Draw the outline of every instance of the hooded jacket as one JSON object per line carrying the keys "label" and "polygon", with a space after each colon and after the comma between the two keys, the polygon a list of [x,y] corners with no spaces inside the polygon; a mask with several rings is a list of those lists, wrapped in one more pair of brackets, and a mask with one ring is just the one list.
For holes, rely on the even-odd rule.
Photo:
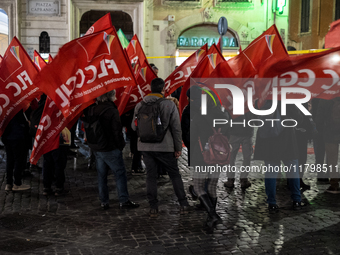
{"label": "hooded jacket", "polygon": [[[163,100],[160,104],[161,121],[163,126],[167,129],[166,133],[162,142],[158,143],[142,143],[138,137],[138,150],[141,151],[171,152],[180,151],[182,150],[182,136],[181,127],[178,109],[173,101],[169,100]],[[147,103],[151,102],[155,102],[159,99],[163,97],[163,95],[159,93],[152,93],[144,97],[143,101]],[[142,102],[141,102],[136,105],[133,119],[131,125],[132,129],[136,131],[136,126],[134,121],[139,110],[141,108]]]}

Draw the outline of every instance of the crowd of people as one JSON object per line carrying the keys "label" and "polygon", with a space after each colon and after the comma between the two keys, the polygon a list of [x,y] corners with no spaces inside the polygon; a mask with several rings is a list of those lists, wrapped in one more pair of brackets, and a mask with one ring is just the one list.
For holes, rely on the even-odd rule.
{"label": "crowd of people", "polygon": [[[95,103],[84,110],[84,115],[81,119],[84,124],[87,141],[95,159],[98,176],[99,199],[104,210],[109,209],[109,189],[107,176],[110,170],[114,175],[119,202],[119,208],[139,208],[138,204],[131,201],[129,197],[126,168],[123,158],[122,151],[125,146],[125,141],[122,130],[124,125],[130,137],[130,147],[133,158],[132,167],[133,174],[146,174],[147,198],[150,206],[149,217],[158,217],[157,180],[160,172],[166,172],[170,178],[180,206],[179,214],[188,214],[193,208],[188,202],[177,160],[181,156],[183,143],[188,148],[188,165],[193,172],[193,184],[189,188],[189,193],[201,203],[197,206],[205,209],[208,215],[205,225],[211,228],[223,221],[216,212],[217,200],[217,185],[221,172],[196,171],[196,167],[209,165],[203,156],[203,151],[209,149],[210,138],[217,132],[213,127],[213,119],[230,119],[231,115],[213,97],[208,97],[207,114],[202,114],[202,96],[205,92],[198,86],[192,86],[186,93],[188,104],[180,114],[176,97],[164,98],[164,82],[160,77],[151,81],[151,92],[131,111],[120,117],[115,102],[115,90],[98,97]],[[306,166],[308,143],[313,140],[316,167],[326,171],[318,171],[318,181],[331,183],[326,192],[334,194],[340,193],[337,167],[340,138],[340,98],[331,100],[315,99],[305,105],[313,116],[306,116],[294,105],[288,105],[286,115],[278,118],[297,120],[297,127],[285,127],[273,134],[263,127],[257,128],[255,152],[253,148],[254,127],[246,125],[222,126],[218,132],[228,138],[230,146],[229,165],[235,166],[236,157],[241,146],[243,155],[243,166],[250,166],[252,155],[255,160],[263,160],[268,169],[278,167],[282,164],[293,170],[286,173],[287,182],[292,200],[292,209],[299,210],[305,205],[301,200],[301,189],[311,189],[303,180],[303,174]],[[38,106],[25,112],[21,111],[10,121],[2,137],[7,157],[6,164],[6,191],[23,191],[31,187],[22,183],[23,172],[26,166],[27,158],[38,124],[36,115],[41,114],[47,96],[42,96]],[[52,195],[59,196],[68,194],[64,187],[67,156],[71,142],[61,134],[59,148],[51,151],[43,155],[43,195]],[[276,179],[279,171],[267,171],[264,176],[268,207],[270,213],[278,212],[279,208],[276,202]],[[235,172],[228,172],[224,185],[228,190],[235,187]],[[245,190],[251,186],[247,172],[241,172],[240,177],[241,188]],[[245,123],[252,118],[252,112],[241,116],[233,116],[236,122]],[[275,113],[281,112],[279,106]],[[55,190],[51,187],[55,182]]]}

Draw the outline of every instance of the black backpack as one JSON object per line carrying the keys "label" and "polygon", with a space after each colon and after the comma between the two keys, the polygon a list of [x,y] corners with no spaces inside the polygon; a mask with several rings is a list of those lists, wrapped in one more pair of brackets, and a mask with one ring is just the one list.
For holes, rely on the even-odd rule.
{"label": "black backpack", "polygon": [[136,115],[137,121],[137,133],[139,138],[141,142],[146,143],[158,143],[162,142],[166,133],[167,129],[168,128],[164,128],[162,120],[161,121],[160,104],[161,102],[167,99],[161,98],[157,100],[158,101],[145,103],[143,100],[141,103],[141,107]]}
{"label": "black backpack", "polygon": [[95,151],[99,151],[106,148],[109,142],[109,141],[105,135],[104,129],[103,128],[100,122],[100,118],[106,111],[110,109],[111,108],[106,108],[97,116],[94,115],[94,106],[90,106],[88,110],[87,115],[85,119],[82,119],[84,124],[86,135],[87,142],[90,148]]}

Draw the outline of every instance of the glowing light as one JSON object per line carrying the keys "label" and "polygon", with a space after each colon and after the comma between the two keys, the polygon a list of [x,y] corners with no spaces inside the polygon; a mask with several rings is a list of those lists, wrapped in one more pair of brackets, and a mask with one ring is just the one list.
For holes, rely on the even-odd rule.
{"label": "glowing light", "polygon": [[334,55],[331,57],[331,61],[336,63],[339,62],[340,62],[340,56],[338,55]]}

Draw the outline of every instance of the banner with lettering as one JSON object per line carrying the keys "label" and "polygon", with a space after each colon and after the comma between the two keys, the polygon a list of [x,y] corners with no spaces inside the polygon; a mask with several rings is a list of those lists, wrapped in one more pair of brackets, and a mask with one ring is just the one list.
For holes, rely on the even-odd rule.
{"label": "banner with lettering", "polygon": [[265,65],[269,66],[279,60],[289,57],[288,53],[280,36],[275,25],[273,25],[266,31],[261,35],[249,44],[248,47],[243,50],[236,56],[228,60],[230,66],[234,72],[237,77],[242,78],[250,78],[255,76],[258,72],[259,68]]}
{"label": "banner with lettering", "polygon": [[70,116],[70,109],[79,104],[85,103],[109,91],[120,87],[129,86],[134,86],[136,83],[131,66],[124,53],[114,27],[110,29],[82,37],[74,40],[66,44],[61,48],[51,64],[47,65],[39,74],[36,79],[36,85],[47,95],[54,101],[65,117]]}
{"label": "banner with lettering", "polygon": [[225,60],[220,51],[214,43],[209,49],[206,55],[202,61],[198,64],[189,77],[185,82],[182,89],[179,102],[180,116],[184,108],[188,103],[186,94],[188,89],[193,85],[197,85],[201,87],[207,87],[214,90],[213,86],[206,82],[207,78],[209,78],[211,74],[220,63],[225,62]]}
{"label": "banner with lettering", "polygon": [[203,46],[190,56],[178,67],[165,79],[165,92],[164,96],[166,97],[170,95],[178,88],[184,85],[184,84],[198,64],[206,55],[208,51],[208,47],[206,43],[204,46]]}
{"label": "banner with lettering", "polygon": [[47,65],[47,64],[43,58],[41,56],[35,49],[34,52],[34,57],[33,61],[35,65],[36,65],[40,72],[42,69],[43,68]]}
{"label": "banner with lettering", "polygon": [[35,165],[39,159],[42,155],[59,147],[60,139],[60,134],[66,126],[71,126],[69,125],[74,119],[78,120],[77,116],[88,106],[94,102],[90,101],[84,104],[80,104],[74,107],[72,107],[71,112],[72,113],[69,117],[65,118],[62,114],[60,110],[52,100],[48,97],[47,97],[44,109],[42,115],[34,141],[32,152],[30,158],[30,162]]}
{"label": "banner with lettering", "polygon": [[38,89],[33,82],[38,73],[38,70],[25,50],[22,46],[18,39],[14,37],[8,47],[4,55],[0,65],[0,137],[10,120],[22,109],[26,110],[32,100],[42,92]]}
{"label": "banner with lettering", "polygon": [[280,101],[282,93],[285,93],[285,97],[294,98],[303,98],[305,95],[310,93],[311,98],[316,98],[331,99],[340,96],[340,47],[339,47],[318,53],[312,53],[281,60],[269,67],[264,68],[260,68],[259,75],[259,82],[256,83],[256,96],[262,101],[267,98],[271,98],[273,93],[273,88],[277,88],[278,92],[278,98]]}

